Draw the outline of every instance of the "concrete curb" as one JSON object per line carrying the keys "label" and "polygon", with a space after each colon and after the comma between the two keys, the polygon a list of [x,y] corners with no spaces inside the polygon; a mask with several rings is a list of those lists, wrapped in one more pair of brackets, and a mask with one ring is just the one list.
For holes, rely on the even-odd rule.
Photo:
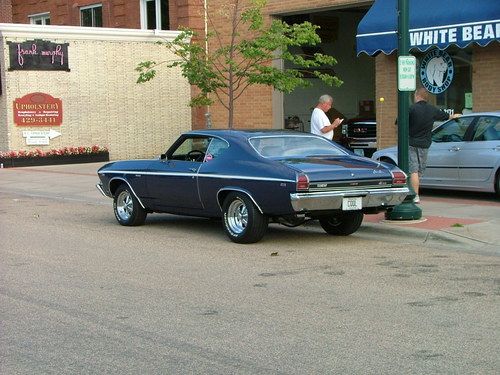
{"label": "concrete curb", "polygon": [[[500,255],[500,246],[494,243],[493,239],[487,238],[482,238],[478,235],[472,235],[467,230],[469,226],[456,229],[463,229],[463,234],[455,231],[441,229],[437,230],[421,229],[413,227],[403,227],[393,224],[383,222],[379,223],[364,222],[357,233],[364,237],[372,239],[380,239],[404,243],[418,244],[431,247],[445,247],[460,248],[465,250],[474,251],[480,250],[493,254]],[[472,225],[480,227],[480,232],[488,232],[493,231],[497,224],[493,221]]]}

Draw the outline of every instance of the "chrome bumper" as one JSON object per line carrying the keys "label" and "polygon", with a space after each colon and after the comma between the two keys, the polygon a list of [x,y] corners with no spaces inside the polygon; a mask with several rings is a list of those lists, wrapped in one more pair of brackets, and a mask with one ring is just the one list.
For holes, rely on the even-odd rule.
{"label": "chrome bumper", "polygon": [[111,194],[106,193],[103,187],[102,183],[98,183],[97,185],[96,183],[96,187],[102,195],[106,197],[113,198]]}
{"label": "chrome bumper", "polygon": [[344,197],[362,197],[362,208],[379,207],[387,207],[394,206],[402,202],[409,193],[408,187],[390,188],[354,191],[352,190],[328,192],[296,193],[290,194],[291,204],[294,210],[298,212],[328,210],[338,210],[342,209],[342,202]]}
{"label": "chrome bumper", "polygon": [[360,140],[358,140],[356,141],[350,142],[349,145],[352,148],[372,148],[376,149],[377,147],[377,143],[375,142],[370,142],[366,141],[364,142]]}

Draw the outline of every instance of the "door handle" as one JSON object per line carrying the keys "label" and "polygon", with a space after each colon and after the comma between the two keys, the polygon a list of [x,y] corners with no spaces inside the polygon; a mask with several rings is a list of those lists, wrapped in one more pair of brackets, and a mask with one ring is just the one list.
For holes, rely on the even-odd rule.
{"label": "door handle", "polygon": [[451,152],[455,152],[460,151],[460,147],[456,146],[452,146],[449,150]]}

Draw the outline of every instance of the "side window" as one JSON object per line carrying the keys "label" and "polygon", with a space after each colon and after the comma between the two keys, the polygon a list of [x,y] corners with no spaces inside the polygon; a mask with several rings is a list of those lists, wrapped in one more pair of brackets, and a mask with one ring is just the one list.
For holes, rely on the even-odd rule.
{"label": "side window", "polygon": [[209,145],[206,155],[205,161],[208,161],[217,158],[219,158],[229,147],[228,143],[225,141],[217,138],[213,138]]}
{"label": "side window", "polygon": [[141,24],[141,29],[154,29],[169,30],[170,26],[169,21],[169,0],[141,0],[140,4]]}
{"label": "side window", "polygon": [[204,160],[207,149],[209,142],[209,138],[203,137],[191,137],[185,139],[172,153],[171,159],[180,160],[200,162]]}
{"label": "side window", "polygon": [[80,25],[90,27],[102,27],[103,25],[102,4],[93,4],[95,5],[85,6],[80,8]]}
{"label": "side window", "polygon": [[500,140],[500,120],[498,117],[486,116],[482,116],[478,120],[473,139],[475,141],[483,141]]}
{"label": "side window", "polygon": [[432,138],[433,142],[459,142],[464,140],[464,136],[467,130],[467,129],[474,119],[474,117],[466,117],[448,121],[440,127],[436,128],[433,132]]}
{"label": "side window", "polygon": [[42,25],[50,25],[50,13],[46,12],[48,13],[44,13],[32,15],[28,16],[29,19],[31,24]]}

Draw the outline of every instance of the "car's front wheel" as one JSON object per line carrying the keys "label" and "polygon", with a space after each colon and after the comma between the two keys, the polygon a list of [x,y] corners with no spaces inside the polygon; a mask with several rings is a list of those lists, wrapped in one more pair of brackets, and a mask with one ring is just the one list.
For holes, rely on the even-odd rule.
{"label": "car's front wheel", "polygon": [[236,192],[232,192],[225,198],[223,205],[223,224],[225,232],[233,242],[246,244],[258,242],[264,235],[268,226],[268,218],[262,214],[248,196],[242,193]]}
{"label": "car's front wheel", "polygon": [[329,216],[321,217],[319,220],[321,226],[328,234],[335,235],[340,235],[344,236],[349,235],[357,231],[361,225],[364,216],[361,211],[355,211],[351,212],[345,212],[340,214]]}
{"label": "car's front wheel", "polygon": [[117,220],[121,225],[128,226],[135,226],[142,225],[146,219],[147,213],[133,194],[127,184],[122,184],[117,189],[114,195],[113,203],[114,213]]}

